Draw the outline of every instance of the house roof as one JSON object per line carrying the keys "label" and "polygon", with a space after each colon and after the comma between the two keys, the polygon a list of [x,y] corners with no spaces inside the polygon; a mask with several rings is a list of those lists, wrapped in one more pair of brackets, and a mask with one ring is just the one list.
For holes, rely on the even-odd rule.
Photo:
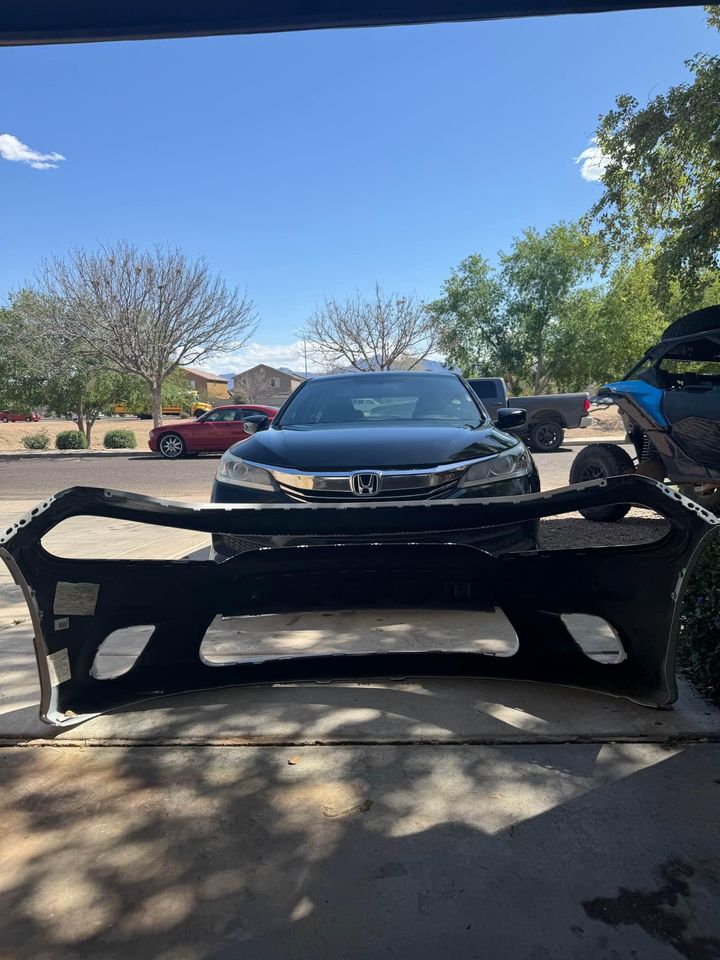
{"label": "house roof", "polygon": [[181,369],[186,373],[192,376],[209,381],[226,383],[225,378],[213,373],[196,368],[187,366],[182,366]]}
{"label": "house roof", "polygon": [[302,375],[268,365],[269,364],[260,363],[248,369],[235,374],[235,378],[242,377],[254,371],[262,368],[274,374],[277,374],[281,376],[287,376],[292,379],[301,380],[305,379]]}

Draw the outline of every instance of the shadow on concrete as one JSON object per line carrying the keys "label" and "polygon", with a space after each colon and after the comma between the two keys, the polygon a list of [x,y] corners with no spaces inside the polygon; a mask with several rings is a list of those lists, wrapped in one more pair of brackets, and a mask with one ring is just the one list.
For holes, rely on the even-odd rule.
{"label": "shadow on concrete", "polygon": [[720,954],[720,933],[717,819],[717,746],[577,745],[533,747],[387,747],[11,749],[0,750],[2,835],[0,941],[13,960],[146,960],[285,960],[289,958],[521,958],[527,960],[642,957],[711,960]]}

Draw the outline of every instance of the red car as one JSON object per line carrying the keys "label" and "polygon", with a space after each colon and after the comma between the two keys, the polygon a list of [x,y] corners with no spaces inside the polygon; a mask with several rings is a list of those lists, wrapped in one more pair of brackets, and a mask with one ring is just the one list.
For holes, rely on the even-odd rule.
{"label": "red car", "polygon": [[35,412],[30,413],[24,412],[20,412],[0,411],[0,422],[6,423],[11,422],[36,422],[42,419],[41,415]]}
{"label": "red car", "polygon": [[184,420],[152,429],[148,440],[150,449],[169,459],[176,459],[185,455],[209,452],[223,452],[233,445],[249,436],[244,427],[243,418],[255,415],[263,415],[272,420],[277,412],[277,408],[259,405],[222,405],[196,419]]}

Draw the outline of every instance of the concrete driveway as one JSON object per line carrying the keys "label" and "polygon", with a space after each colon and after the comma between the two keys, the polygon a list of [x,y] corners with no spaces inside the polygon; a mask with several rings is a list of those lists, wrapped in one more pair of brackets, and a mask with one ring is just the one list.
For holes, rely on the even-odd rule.
{"label": "concrete driveway", "polygon": [[[374,958],[646,958],[706,960],[720,956],[720,714],[683,683],[677,709],[660,712],[603,696],[533,684],[469,681],[311,685],[223,691],[156,701],[59,733],[37,720],[37,684],[29,625],[17,591],[4,570],[0,574],[0,896],[0,959],[5,960],[123,960],[127,955],[164,960]],[[379,612],[375,618],[348,615],[247,625],[233,641],[246,647],[270,639],[278,651],[295,645],[440,643],[448,623]],[[57,530],[52,548],[67,555],[200,557],[206,545],[195,533],[156,534],[139,526],[82,519]],[[1,506],[0,520],[17,515],[18,502]],[[213,648],[220,657],[228,650],[225,636]]]}

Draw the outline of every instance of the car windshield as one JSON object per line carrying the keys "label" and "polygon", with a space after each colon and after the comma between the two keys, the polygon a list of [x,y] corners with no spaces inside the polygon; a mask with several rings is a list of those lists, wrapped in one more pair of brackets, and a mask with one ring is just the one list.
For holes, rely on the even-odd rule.
{"label": "car windshield", "polygon": [[342,378],[315,379],[309,382],[292,397],[280,418],[276,419],[275,425],[285,428],[328,424],[406,422],[423,422],[430,421],[457,426],[478,426],[486,420],[484,413],[460,380],[454,376],[400,373],[380,376],[358,374]]}

